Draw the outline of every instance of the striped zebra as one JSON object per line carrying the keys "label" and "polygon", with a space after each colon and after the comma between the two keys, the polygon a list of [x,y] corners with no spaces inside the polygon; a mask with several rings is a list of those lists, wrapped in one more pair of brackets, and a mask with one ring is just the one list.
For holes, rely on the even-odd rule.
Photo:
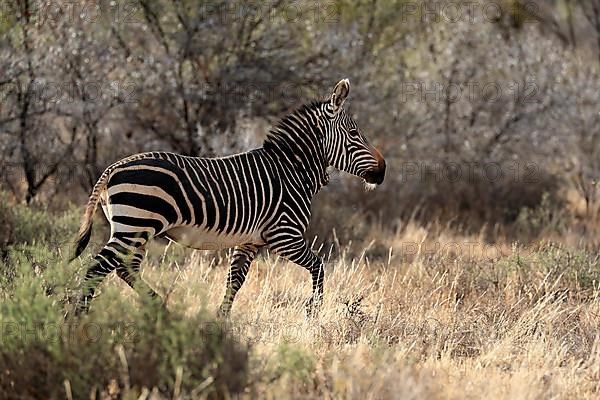
{"label": "striped zebra", "polygon": [[102,173],[89,198],[77,240],[74,258],[80,255],[89,242],[93,217],[99,201],[110,224],[110,238],[88,268],[77,312],[87,311],[97,285],[112,271],[138,292],[160,299],[154,290],[140,278],[140,264],[145,254],[144,248],[150,239],[161,236],[194,249],[220,249],[234,247],[224,298],[219,310],[220,316],[228,316],[235,296],[242,285],[252,261],[261,247],[266,247],[276,254],[307,269],[312,275],[312,295],[307,304],[309,311],[316,311],[322,300],[324,272],[322,260],[312,252],[303,235],[309,223],[312,198],[328,181],[327,167],[331,166],[362,178],[369,187],[382,183],[385,175],[385,162],[382,156],[362,135],[356,123],[342,107],[349,93],[349,80],[343,79],[335,87],[329,99],[306,104],[281,120],[269,133],[262,147],[244,153],[218,158],[189,157],[165,152],[150,152],[130,156],[111,165]]}

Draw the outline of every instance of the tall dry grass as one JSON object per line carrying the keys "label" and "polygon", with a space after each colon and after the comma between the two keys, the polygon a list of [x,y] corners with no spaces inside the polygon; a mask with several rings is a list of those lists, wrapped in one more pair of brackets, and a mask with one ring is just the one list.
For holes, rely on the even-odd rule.
{"label": "tall dry grass", "polygon": [[600,398],[600,256],[588,246],[578,246],[577,234],[541,235],[553,240],[533,240],[529,246],[496,238],[490,242],[487,229],[478,234],[467,234],[434,222],[426,227],[414,221],[399,223],[397,232],[390,232],[375,224],[355,227],[356,242],[341,246],[334,233],[333,248],[323,246],[319,252],[326,260],[325,296],[322,312],[315,318],[306,318],[303,305],[311,290],[309,272],[265,252],[257,258],[234,304],[231,319],[223,325],[212,318],[222,298],[228,266],[227,252],[195,252],[154,240],[142,265],[144,278],[167,300],[169,312],[164,316],[143,301],[115,275],[104,281],[87,317],[63,320],[64,312],[70,308],[87,261],[105,238],[101,228],[95,233],[95,242],[81,260],[68,266],[61,264],[60,244],[49,241],[67,231],[76,232],[77,218],[69,213],[61,216],[12,212],[15,225],[20,227],[19,236],[11,235],[0,268],[0,398],[192,399],[199,398],[464,399],[591,399]]}
{"label": "tall dry grass", "polygon": [[[324,307],[316,319],[305,318],[303,303],[310,294],[309,273],[299,267],[267,254],[255,261],[246,282],[235,300],[230,326],[240,340],[251,345],[251,382],[246,391],[247,398],[351,398],[356,399],[467,398],[512,399],[565,398],[591,399],[600,397],[600,268],[595,255],[553,244],[539,243],[529,249],[507,244],[488,245],[479,237],[461,237],[443,230],[432,236],[427,230],[410,223],[398,233],[357,253],[348,249],[327,263]],[[191,315],[206,308],[215,312],[223,293],[228,261],[199,253],[186,253],[174,247],[159,256],[151,257],[144,269],[144,277],[166,295],[170,304],[181,306]],[[134,294],[115,278],[124,295],[134,301]]]}

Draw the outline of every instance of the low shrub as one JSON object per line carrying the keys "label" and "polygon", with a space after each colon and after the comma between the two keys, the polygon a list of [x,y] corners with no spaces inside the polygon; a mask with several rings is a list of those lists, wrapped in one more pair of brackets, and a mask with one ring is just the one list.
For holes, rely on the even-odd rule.
{"label": "low shrub", "polygon": [[[115,397],[137,397],[144,391],[154,391],[164,396],[203,396],[220,398],[238,393],[246,387],[248,350],[235,339],[230,331],[203,311],[193,316],[187,316],[180,310],[164,311],[145,301],[140,306],[128,301],[113,288],[105,288],[103,295],[94,302],[90,314],[78,318],[71,316],[65,319],[64,290],[70,290],[70,280],[74,273],[64,264],[49,265],[41,272],[24,257],[13,256],[17,271],[12,287],[0,289],[0,372],[0,399],[11,399]],[[60,289],[48,292],[48,285]]]}
{"label": "low shrub", "polygon": [[60,214],[50,213],[45,210],[35,208],[22,204],[13,202],[6,193],[0,191],[0,223],[3,228],[0,232],[0,256],[5,257],[11,247],[24,244],[35,245],[41,244],[56,248],[64,246],[70,242],[78,230],[81,210],[75,207],[71,207],[66,211]]}

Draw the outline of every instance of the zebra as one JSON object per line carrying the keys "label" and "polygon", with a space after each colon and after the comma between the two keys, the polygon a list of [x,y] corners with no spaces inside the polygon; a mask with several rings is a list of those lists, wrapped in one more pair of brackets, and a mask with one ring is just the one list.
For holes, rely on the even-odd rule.
{"label": "zebra", "polygon": [[248,152],[217,158],[190,157],[167,152],[150,152],[133,155],[116,162],[107,168],[94,186],[85,209],[72,260],[80,255],[90,240],[93,218],[99,202],[110,225],[110,238],[88,267],[83,284],[83,291],[76,307],[77,313],[87,312],[97,286],[107,274],[113,271],[138,293],[144,293],[164,305],[162,299],[140,276],[140,265],[145,254],[145,246],[153,237],[165,237],[182,245],[203,250],[233,248],[224,297],[217,314],[228,318],[236,294],[243,285],[250,265],[260,248],[265,247],[274,253],[307,269],[312,276],[312,294],[306,304],[309,313],[318,311],[323,299],[324,266],[321,258],[314,254],[304,237],[310,219],[312,199],[320,189],[329,183],[327,168],[331,166],[361,178],[370,189],[384,181],[386,165],[381,153],[367,141],[351,116],[343,107],[350,90],[349,79],[343,79],[337,83],[328,99],[307,103],[282,119],[270,130],[262,146]]}

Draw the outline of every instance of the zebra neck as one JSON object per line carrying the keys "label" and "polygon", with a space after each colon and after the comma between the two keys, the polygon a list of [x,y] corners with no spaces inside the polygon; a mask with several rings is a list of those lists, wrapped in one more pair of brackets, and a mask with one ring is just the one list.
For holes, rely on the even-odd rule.
{"label": "zebra neck", "polygon": [[294,171],[305,190],[311,195],[316,194],[320,188],[328,183],[328,176],[326,170],[328,165],[324,145],[324,122],[322,118],[321,102],[315,101],[304,105],[279,121],[269,133],[264,143],[263,148],[285,163]]}
{"label": "zebra neck", "polygon": [[265,143],[263,147],[268,153],[272,155],[284,165],[284,168],[288,168],[292,173],[287,176],[292,181],[297,181],[308,195],[314,196],[323,186],[327,185],[329,181],[329,177],[327,173],[327,164],[323,154],[315,154],[303,152],[299,146],[295,146],[285,141],[272,140]]}

